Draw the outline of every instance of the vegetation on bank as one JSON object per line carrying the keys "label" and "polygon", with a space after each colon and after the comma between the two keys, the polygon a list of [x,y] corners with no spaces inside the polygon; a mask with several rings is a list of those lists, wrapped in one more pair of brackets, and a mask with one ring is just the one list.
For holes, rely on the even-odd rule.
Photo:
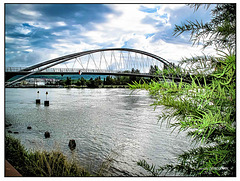
{"label": "vegetation on bank", "polygon": [[202,85],[198,82],[198,76],[192,76],[192,84],[181,82],[177,84],[174,81],[170,82],[161,83],[154,81],[147,83],[140,84],[136,82],[130,87],[133,89],[143,89],[148,90],[150,94],[154,96],[156,100],[152,106],[165,105],[165,110],[159,117],[159,121],[167,121],[169,127],[183,131],[187,131],[189,136],[193,138],[194,141],[201,142],[202,146],[187,151],[180,155],[176,164],[170,164],[163,166],[155,167],[154,165],[150,165],[144,160],[139,161],[138,164],[150,172],[155,176],[175,171],[176,173],[191,176],[236,176],[236,71],[235,54],[230,55],[226,55],[218,60],[220,64],[216,71],[212,75],[214,77],[211,83]]}
{"label": "vegetation on bank", "polygon": [[[159,117],[159,121],[167,121],[169,127],[181,131],[187,131],[188,135],[193,138],[194,142],[201,143],[198,147],[189,150],[178,156],[178,158],[175,164],[170,164],[157,166],[153,164],[149,164],[145,159],[138,162],[139,165],[148,171],[154,176],[164,175],[168,173],[189,176],[236,176],[236,54],[235,52],[236,4],[217,4],[213,10],[213,17],[210,23],[189,22],[180,26],[176,26],[174,33],[178,35],[186,31],[190,31],[192,36],[194,43],[198,42],[203,39],[203,46],[215,45],[219,53],[218,57],[210,57],[206,56],[184,59],[179,63],[186,64],[192,64],[190,68],[196,72],[191,75],[191,83],[182,82],[178,83],[165,81],[164,83],[152,80],[150,83],[141,83],[135,82],[130,89],[144,89],[149,91],[149,93],[155,97],[155,101],[152,106],[165,105],[165,110]],[[190,5],[198,9],[200,4]],[[202,70],[197,72],[194,70]]]}
{"label": "vegetation on bank", "polygon": [[[101,80],[101,76],[97,77],[94,79],[92,78],[88,79],[84,79],[84,77],[82,77],[76,80],[72,80],[71,77],[67,77],[66,80],[61,80],[57,82],[57,84],[65,86],[84,87],[93,88],[106,87],[128,87],[128,83],[129,84],[135,81],[139,81],[142,80],[147,81],[150,79],[148,78],[143,78],[132,75],[133,76],[107,76],[102,79]],[[137,69],[132,68],[132,70],[130,71],[124,71],[124,73],[139,73],[141,72]],[[153,75],[155,73],[152,66],[150,67],[150,71]]]}
{"label": "vegetation on bank", "polygon": [[94,88],[98,88],[102,87],[106,88],[111,87],[119,87],[123,88],[128,87],[128,84],[133,82],[134,81],[139,81],[141,80],[148,81],[149,79],[142,78],[134,76],[118,76],[114,77],[108,76],[102,80],[100,76],[94,79],[92,78],[88,79],[90,80],[84,79],[82,76],[80,79],[76,80],[71,80],[71,78],[67,77],[67,79],[63,81],[60,82],[59,85],[62,85],[66,87],[77,87],[82,88],[80,87]]}
{"label": "vegetation on bank", "polygon": [[[151,78],[138,77],[133,75],[131,76],[108,76],[102,80],[101,76],[94,78],[96,79],[90,78],[89,80],[82,77],[76,80],[71,80],[71,78],[67,76],[66,80],[62,80],[57,84],[62,85],[65,87],[86,88],[129,88],[129,84],[131,84],[136,81],[139,82],[143,82],[150,83],[152,79],[153,80],[160,80],[160,78],[154,77],[155,78],[149,77]],[[181,77],[186,79],[190,77],[186,74],[189,72],[180,72],[180,68],[179,67],[175,67],[174,69],[170,67],[164,67],[161,71],[156,65],[154,66],[151,65],[149,70],[149,74],[151,75],[155,75],[156,73],[161,76],[169,76],[174,78],[182,76]],[[132,68],[132,71],[124,71],[124,73],[139,73],[141,72],[137,69]]]}
{"label": "vegetation on bank", "polygon": [[5,136],[5,158],[11,164],[19,171],[22,176],[32,176],[30,177],[39,176],[52,176],[56,177],[65,176],[91,176],[89,172],[74,162],[69,162],[65,156],[60,152],[56,151],[48,152],[45,151],[41,152],[40,151],[32,152],[27,151],[20,142],[20,141],[14,138],[9,135]]}

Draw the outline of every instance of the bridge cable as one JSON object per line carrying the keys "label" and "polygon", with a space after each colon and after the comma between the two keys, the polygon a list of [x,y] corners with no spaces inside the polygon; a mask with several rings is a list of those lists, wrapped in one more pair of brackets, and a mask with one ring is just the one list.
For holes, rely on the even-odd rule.
{"label": "bridge cable", "polygon": [[[84,71],[85,69],[81,61],[81,57],[77,57],[79,58],[76,58],[77,61],[80,65],[80,67],[81,65]],[[80,59],[80,63],[79,60],[78,59]]]}

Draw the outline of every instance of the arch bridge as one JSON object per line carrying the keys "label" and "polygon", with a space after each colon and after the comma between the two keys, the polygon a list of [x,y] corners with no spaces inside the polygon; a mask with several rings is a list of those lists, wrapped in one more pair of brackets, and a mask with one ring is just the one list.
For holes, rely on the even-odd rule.
{"label": "arch bridge", "polygon": [[7,80],[12,77],[16,75],[21,75],[23,76],[11,82],[7,82],[6,86],[12,85],[32,75],[47,74],[58,74],[62,75],[67,74],[86,74],[109,75],[113,75],[130,76],[151,77],[156,76],[151,72],[154,68],[158,67],[160,70],[166,67],[173,67],[172,63],[154,54],[144,51],[134,49],[124,48],[109,48],[107,49],[99,49],[80,52],[67,55],[56,58],[49,60],[27,67],[6,67],[5,72],[5,79]]}

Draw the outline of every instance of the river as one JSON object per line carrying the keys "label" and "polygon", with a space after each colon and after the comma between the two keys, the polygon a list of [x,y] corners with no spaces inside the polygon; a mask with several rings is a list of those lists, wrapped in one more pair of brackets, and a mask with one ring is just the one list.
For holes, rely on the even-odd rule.
{"label": "river", "polygon": [[[144,159],[151,164],[162,165],[176,162],[177,155],[192,147],[189,140],[184,133],[173,132],[164,124],[160,127],[158,120],[158,116],[163,111],[163,107],[159,106],[156,110],[150,105],[154,100],[149,96],[147,91],[134,91],[133,93],[128,89],[92,89],[38,88],[5,88],[5,123],[10,123],[13,125],[5,130],[20,133],[16,134],[11,133],[14,137],[18,138],[27,149],[32,151],[37,150],[45,150],[49,151],[54,150],[62,151],[70,160],[74,160],[93,172],[97,172],[101,164],[105,161],[109,159],[111,160],[106,176],[143,176],[150,175],[144,169],[137,165],[137,161]],[[72,151],[68,148],[68,143],[71,138],[76,140],[76,149]],[[42,101],[46,100],[46,91],[48,92],[47,98],[50,102],[50,106],[44,106]],[[38,90],[41,101],[41,105],[35,105]],[[44,135],[45,131],[49,131],[51,135],[49,139],[45,139]],[[33,129],[26,129],[29,125]]]}

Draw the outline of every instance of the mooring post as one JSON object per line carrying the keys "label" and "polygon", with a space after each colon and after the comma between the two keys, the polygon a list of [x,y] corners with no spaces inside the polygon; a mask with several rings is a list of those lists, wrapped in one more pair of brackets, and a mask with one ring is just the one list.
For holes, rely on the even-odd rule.
{"label": "mooring post", "polygon": [[37,91],[37,95],[36,104],[40,104],[39,91]]}
{"label": "mooring post", "polygon": [[46,92],[46,100],[44,102],[44,106],[49,106],[49,101],[47,99],[48,92]]}

